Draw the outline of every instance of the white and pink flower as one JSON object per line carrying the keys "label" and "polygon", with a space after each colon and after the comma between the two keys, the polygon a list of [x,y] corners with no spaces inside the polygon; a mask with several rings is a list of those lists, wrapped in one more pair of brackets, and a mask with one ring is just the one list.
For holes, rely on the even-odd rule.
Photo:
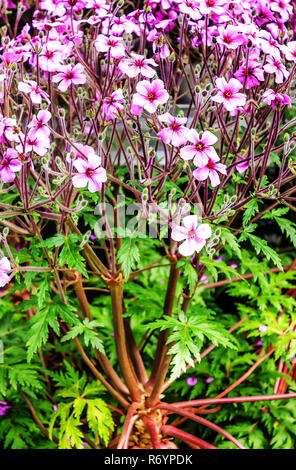
{"label": "white and pink flower", "polygon": [[193,160],[194,165],[201,167],[207,164],[209,158],[220,160],[214,147],[214,145],[218,140],[216,136],[207,130],[199,134],[195,129],[190,129],[187,135],[187,140],[194,145],[187,145],[181,148],[180,153],[180,157],[184,160]]}
{"label": "white and pink flower", "polygon": [[195,252],[199,253],[206,244],[206,240],[211,237],[212,231],[210,225],[205,223],[198,225],[198,220],[197,215],[189,215],[183,218],[183,226],[179,225],[173,227],[171,236],[174,241],[184,241],[179,247],[179,251],[181,255],[186,256],[192,256]]}
{"label": "white and pink flower", "polygon": [[113,92],[112,93],[109,97],[106,97],[103,101],[102,108],[102,112],[104,116],[107,120],[112,120],[119,116],[117,115],[124,110],[124,106],[125,100],[122,89],[120,88],[119,88]]}
{"label": "white and pink flower", "polygon": [[237,79],[231,78],[228,83],[224,77],[216,79],[217,94],[212,97],[213,101],[223,104],[227,111],[233,111],[242,106],[246,105],[246,95],[238,92],[244,87]]}
{"label": "white and pink flower", "polygon": [[187,121],[187,117],[180,117],[178,118],[173,116],[169,113],[165,113],[157,118],[168,126],[164,128],[157,134],[165,144],[171,144],[176,147],[179,147],[187,142],[187,135],[190,130],[183,126]]}
{"label": "white and pink flower", "polygon": [[145,59],[144,55],[133,54],[131,58],[123,59],[119,64],[119,69],[129,77],[133,78],[140,74],[141,75],[147,78],[153,78],[155,74],[155,70],[151,67],[157,67],[157,63],[152,59]]}
{"label": "white and pink flower", "polygon": [[19,91],[23,92],[24,93],[29,94],[33,104],[40,104],[42,103],[42,99],[45,99],[48,103],[50,102],[49,97],[49,95],[39,87],[35,81],[31,80],[26,80],[23,82],[19,82],[18,87]]}
{"label": "white and pink flower", "polygon": [[84,68],[82,64],[79,63],[73,66],[71,64],[61,67],[61,71],[54,76],[53,75],[52,81],[55,83],[59,83],[58,89],[63,92],[67,91],[71,84],[76,85],[85,84],[86,80],[86,76],[84,72]]}
{"label": "white and pink flower", "polygon": [[49,72],[53,72],[58,71],[61,67],[63,59],[63,48],[62,44],[58,41],[48,41],[43,48],[41,53],[39,57],[39,65],[42,70]]}
{"label": "white and pink flower", "polygon": [[0,287],[4,287],[9,281],[10,278],[9,277],[8,273],[12,272],[11,271],[11,267],[10,262],[7,257],[4,256],[0,261]]}
{"label": "white and pink flower", "polygon": [[138,82],[136,88],[136,92],[133,98],[132,104],[137,106],[146,110],[150,113],[155,113],[159,105],[165,104],[169,100],[169,95],[165,88],[162,80],[158,79],[151,82],[145,80]]}
{"label": "white and pink flower", "polygon": [[220,183],[220,178],[218,172],[223,174],[226,175],[227,173],[226,169],[226,165],[222,164],[223,163],[218,163],[219,159],[220,158],[217,159],[209,158],[207,164],[203,166],[196,168],[193,172],[193,176],[199,181],[204,181],[208,179],[209,177],[211,185],[214,187],[218,186]]}
{"label": "white and pink flower", "polygon": [[50,146],[50,141],[48,137],[49,136],[41,135],[43,136],[37,135],[34,131],[34,129],[32,129],[28,132],[25,144],[19,144],[16,148],[19,153],[23,153],[26,154],[32,152],[33,152],[40,156],[44,156],[47,153]]}
{"label": "white and pink flower", "polygon": [[271,105],[273,109],[275,109],[281,107],[285,105],[291,106],[292,102],[291,98],[289,96],[278,91],[275,91],[271,89],[269,89],[264,92],[262,96],[262,100],[268,105]]}
{"label": "white and pink flower", "polygon": [[266,59],[266,63],[263,67],[265,71],[266,72],[270,74],[275,74],[275,81],[277,84],[281,83],[288,78],[289,74],[288,70],[286,68],[283,63],[282,64],[281,57],[279,51],[272,56],[270,54]]}
{"label": "white and pink flower", "polygon": [[87,161],[80,158],[74,161],[73,165],[76,169],[79,172],[73,176],[72,181],[74,187],[78,188],[82,188],[88,186],[88,190],[92,193],[101,190],[103,183],[107,181],[107,174],[105,169],[101,167],[101,160],[99,156],[94,154],[89,154]]}
{"label": "white and pink flower", "polygon": [[15,149],[11,148],[8,148],[4,154],[3,158],[0,164],[0,176],[1,180],[5,183],[9,183],[13,182],[16,176],[16,173],[20,171],[22,166],[20,161],[18,159],[18,153]]}
{"label": "white and pink flower", "polygon": [[105,36],[102,34],[100,34],[95,42],[95,46],[98,52],[106,53],[110,53],[110,57],[115,58],[119,58],[124,57],[125,53],[125,49],[123,44],[120,38],[115,36]]}
{"label": "white and pink flower", "polygon": [[40,138],[45,137],[45,139],[49,137],[50,133],[50,129],[46,126],[47,122],[51,119],[52,115],[51,114],[48,110],[44,109],[38,112],[36,116],[35,115],[29,124],[27,128],[31,129],[31,136],[37,135]]}

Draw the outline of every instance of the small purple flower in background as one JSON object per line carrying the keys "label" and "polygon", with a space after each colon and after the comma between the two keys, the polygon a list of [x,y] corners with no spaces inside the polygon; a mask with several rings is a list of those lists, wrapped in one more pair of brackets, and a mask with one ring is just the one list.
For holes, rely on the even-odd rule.
{"label": "small purple flower in background", "polygon": [[258,327],[258,331],[262,333],[268,331],[268,327],[265,325],[261,325]]}
{"label": "small purple flower in background", "polygon": [[53,404],[52,407],[53,411],[57,411],[58,407],[58,405],[57,404]]}
{"label": "small purple flower in background", "polygon": [[89,238],[91,241],[95,241],[97,238],[97,236],[93,233],[91,233],[89,237]]}
{"label": "small purple flower in background", "polygon": [[208,377],[205,379],[205,383],[209,384],[210,383],[215,380],[214,379],[213,377]]}
{"label": "small purple flower in background", "polygon": [[190,386],[194,386],[196,385],[198,380],[196,379],[198,378],[193,377],[189,377],[186,381],[187,385]]}
{"label": "small purple flower in background", "polygon": [[11,272],[11,266],[9,261],[7,257],[3,257],[0,261],[0,287],[4,287],[9,281],[9,277],[7,273]]}
{"label": "small purple flower in background", "polygon": [[5,401],[0,401],[0,416],[4,416],[6,413],[8,409],[13,408],[13,406],[8,406],[7,402]]}
{"label": "small purple flower in background", "polygon": [[260,339],[256,342],[256,346],[262,346],[263,344],[262,340]]}
{"label": "small purple flower in background", "polygon": [[116,336],[114,335],[116,334],[112,333],[110,335],[112,338]]}
{"label": "small purple flower in background", "polygon": [[212,232],[210,225],[205,223],[198,226],[198,220],[197,215],[191,215],[184,217],[183,222],[184,226],[174,226],[172,232],[172,239],[176,241],[184,241],[179,247],[179,252],[184,256],[191,256],[195,252],[200,252],[205,244],[207,239],[211,236]]}
{"label": "small purple flower in background", "polygon": [[234,263],[233,263],[229,265],[231,268],[236,269],[238,268],[238,265]]}

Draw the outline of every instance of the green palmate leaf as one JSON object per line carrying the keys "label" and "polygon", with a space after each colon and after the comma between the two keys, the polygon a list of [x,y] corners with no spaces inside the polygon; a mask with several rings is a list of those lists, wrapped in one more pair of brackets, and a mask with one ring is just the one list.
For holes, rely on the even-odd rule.
{"label": "green palmate leaf", "polygon": [[131,238],[126,238],[122,240],[122,244],[117,254],[117,260],[121,265],[122,269],[125,279],[129,279],[128,278],[132,270],[136,268],[138,261],[139,263],[140,257],[139,249],[135,239]]}
{"label": "green palmate leaf", "polygon": [[[218,276],[220,272],[226,275],[226,277],[230,279],[233,277],[241,277],[239,273],[235,269],[230,266],[227,265],[224,261],[220,260],[214,260],[208,257],[205,256],[200,258],[200,262],[206,267],[209,272],[213,277],[214,281],[218,281]],[[243,282],[247,282],[247,281],[242,278]]]}
{"label": "green palmate leaf", "polygon": [[47,342],[49,331],[49,326],[53,329],[55,333],[59,335],[59,323],[57,319],[56,311],[53,305],[48,305],[48,306],[39,311],[37,314],[32,317],[31,322],[31,326],[28,333],[28,339],[26,344],[27,348],[27,358],[30,363],[33,356],[37,350],[43,344]]}
{"label": "green palmate leaf", "polygon": [[65,235],[58,233],[53,236],[39,243],[38,246],[43,247],[49,248],[50,249],[62,246],[64,243],[66,238]]}
{"label": "green palmate leaf", "polygon": [[110,439],[110,436],[114,429],[114,424],[110,410],[102,399],[98,398],[93,399],[87,399],[87,417],[88,425],[95,435],[98,435],[103,444],[107,445]]}
{"label": "green palmate leaf", "polygon": [[245,231],[240,235],[239,241],[249,240],[254,248],[257,255],[261,253],[265,255],[267,259],[267,260],[271,260],[279,269],[282,269],[282,265],[281,260],[276,251],[269,247],[266,241],[266,240],[260,238],[252,233]]}
{"label": "green palmate leaf", "polygon": [[198,315],[192,315],[186,316],[182,311],[177,318],[166,316],[162,319],[158,320],[146,325],[147,328],[159,328],[160,330],[169,329],[169,335],[167,343],[170,345],[169,352],[172,356],[172,371],[171,380],[177,378],[181,372],[185,372],[187,365],[194,366],[194,360],[200,361],[200,350],[206,338],[216,345],[220,344],[224,347],[233,348],[237,347],[236,342],[225,329],[211,319],[213,312],[205,308],[198,306]]}
{"label": "green palmate leaf", "polygon": [[290,239],[294,246],[295,248],[296,246],[296,224],[290,220],[286,218],[282,217],[282,215],[284,215],[288,213],[290,209],[286,207],[285,208],[281,208],[275,209],[270,212],[266,213],[262,218],[263,219],[271,219],[276,221],[280,229],[286,236],[286,237]]}
{"label": "green palmate leaf", "polygon": [[198,280],[198,276],[197,271],[192,265],[189,259],[183,258],[177,263],[176,268],[180,268],[183,275],[189,287],[189,294],[192,295],[196,286]]}
{"label": "green palmate leaf", "polygon": [[232,250],[235,255],[240,259],[242,258],[242,255],[240,246],[237,240],[237,237],[232,234],[232,232],[224,227],[221,227],[221,237],[220,235],[221,240],[224,245],[227,244]]}
{"label": "green palmate leaf", "polygon": [[259,203],[263,203],[262,202],[259,198],[254,198],[245,206],[243,216],[243,226],[245,227],[255,214],[259,212]]}
{"label": "green palmate leaf", "polygon": [[64,239],[64,244],[58,258],[58,261],[60,265],[66,264],[69,268],[73,269],[74,268],[78,270],[84,277],[88,278],[87,271],[84,263],[84,259],[80,253],[83,248],[76,243],[82,238],[75,234],[71,234]]}
{"label": "green palmate leaf", "polygon": [[102,342],[93,328],[104,326],[102,324],[96,321],[91,321],[87,318],[81,323],[77,324],[63,337],[61,341],[64,342],[68,340],[72,339],[80,335],[83,335],[84,341],[87,347],[90,344],[93,348],[98,350],[104,354],[104,347]]}

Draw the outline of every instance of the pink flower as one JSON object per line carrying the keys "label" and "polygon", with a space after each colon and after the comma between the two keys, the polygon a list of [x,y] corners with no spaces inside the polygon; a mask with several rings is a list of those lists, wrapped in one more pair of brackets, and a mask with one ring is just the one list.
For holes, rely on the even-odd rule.
{"label": "pink flower", "polygon": [[207,239],[211,236],[212,232],[211,228],[209,224],[202,224],[198,226],[198,220],[197,215],[190,215],[183,218],[183,226],[173,226],[171,238],[176,241],[184,241],[179,247],[179,251],[181,255],[186,256],[192,256],[196,252],[200,252],[205,244]]}
{"label": "pink flower", "polygon": [[242,85],[246,82],[246,89],[250,89],[260,84],[260,81],[264,81],[264,73],[262,69],[260,68],[260,64],[256,61],[249,60],[247,71],[246,68],[246,64],[244,64],[235,72],[234,76],[239,80]]}
{"label": "pink flower", "polygon": [[1,180],[5,183],[9,183],[15,180],[16,172],[17,172],[21,170],[21,163],[18,159],[18,153],[15,149],[11,148],[8,148],[4,155],[2,160],[0,164],[0,176]]}
{"label": "pink flower", "polygon": [[3,257],[0,261],[0,287],[4,287],[9,281],[9,277],[7,273],[11,271],[11,266],[9,261],[7,257]]}
{"label": "pink flower", "polygon": [[95,42],[95,46],[98,52],[110,53],[111,58],[119,58],[124,56],[125,54],[125,49],[119,37],[113,36],[112,35],[108,37],[101,34],[100,34]]}
{"label": "pink flower", "polygon": [[258,331],[262,333],[268,331],[268,327],[265,325],[261,325],[258,327]]}
{"label": "pink flower", "polygon": [[39,64],[41,69],[48,72],[53,72],[58,71],[61,67],[63,59],[63,47],[59,41],[48,41],[43,48],[41,53],[39,57]]}
{"label": "pink flower", "polygon": [[292,103],[291,98],[287,95],[284,94],[280,92],[277,92],[271,89],[267,89],[264,93],[263,92],[262,99],[266,104],[271,105],[273,109],[279,108],[280,107],[286,105],[290,106]]}
{"label": "pink flower", "polygon": [[18,126],[16,120],[13,118],[3,118],[0,123],[0,142],[4,143],[6,140],[15,142],[20,143],[18,142],[23,141],[25,136]]}
{"label": "pink flower", "polygon": [[237,164],[236,166],[236,170],[241,174],[243,173],[248,169],[249,165],[249,161],[244,161],[242,162]]}
{"label": "pink flower", "polygon": [[6,401],[1,401],[0,404],[0,416],[4,416],[6,414],[7,410],[13,408],[12,406],[8,406]]}
{"label": "pink flower", "polygon": [[220,26],[218,29],[219,34],[217,37],[217,42],[221,45],[225,46],[228,49],[237,49],[242,43],[243,45],[244,40],[243,36],[240,33],[238,27],[237,27],[230,25],[225,26],[227,27]]}
{"label": "pink flower", "polygon": [[74,187],[79,188],[83,187],[88,186],[88,190],[92,193],[97,191],[102,188],[102,183],[107,182],[107,177],[106,170],[100,166],[101,162],[100,157],[94,154],[90,154],[87,161],[82,159],[78,159],[74,161],[74,165],[78,172],[78,173],[73,176],[72,181]]}
{"label": "pink flower", "polygon": [[186,382],[188,386],[193,386],[197,384],[197,380],[198,381],[196,377],[190,377],[188,378],[187,378]]}
{"label": "pink flower", "polygon": [[187,14],[194,20],[199,20],[202,16],[198,8],[198,3],[194,0],[178,0],[179,6],[179,10],[183,13]]}
{"label": "pink flower", "polygon": [[133,104],[140,107],[145,109],[151,113],[155,113],[158,106],[163,104],[167,102],[169,98],[169,93],[165,90],[163,81],[158,79],[151,82],[147,80],[139,81],[136,87],[137,93],[133,97]]}
{"label": "pink flower", "polygon": [[213,101],[223,104],[227,111],[233,111],[237,109],[237,108],[246,104],[246,95],[242,93],[239,93],[239,91],[243,86],[237,79],[231,78],[228,83],[226,81],[224,77],[216,79],[216,84],[218,91],[218,93],[212,97]]}
{"label": "pink flower", "polygon": [[50,141],[48,137],[43,134],[42,136],[38,135],[37,136],[33,129],[31,129],[28,133],[25,145],[21,144],[20,144],[15,148],[21,153],[22,153],[26,154],[31,152],[35,152],[36,154],[40,156],[44,156],[47,152],[50,146]]}
{"label": "pink flower", "polygon": [[40,88],[37,84],[37,82],[30,80],[22,82],[19,82],[18,87],[19,91],[29,94],[31,99],[34,104],[41,104],[43,97],[48,103],[50,102],[49,97],[49,95]]}
{"label": "pink flower", "polygon": [[290,0],[275,0],[270,3],[270,9],[275,12],[279,13],[280,15],[281,20],[285,22],[286,21],[288,20],[291,15],[292,17],[293,12],[293,8],[291,4],[290,5]]}
{"label": "pink flower", "polygon": [[281,49],[285,55],[287,60],[296,62],[296,41],[292,41],[287,44],[288,45],[283,45]]}
{"label": "pink flower", "polygon": [[[92,154],[97,158],[95,159],[99,159],[99,156],[97,155],[92,147],[88,145],[84,145],[80,143],[75,143],[75,147],[71,146],[71,151],[74,155],[74,157],[73,161],[80,159],[87,161],[88,158],[90,154]],[[69,152],[66,157],[66,161],[69,163],[71,162],[70,153],[71,152]]]}
{"label": "pink flower", "polygon": [[277,53],[273,56],[268,56],[266,60],[267,63],[263,67],[266,72],[271,74],[275,74],[275,82],[278,83],[282,83],[289,75],[289,73],[281,61],[281,59],[279,51],[277,51]]}
{"label": "pink flower", "polygon": [[116,118],[118,114],[124,110],[124,105],[125,101],[122,89],[120,88],[119,88],[113,92],[109,97],[107,97],[103,100],[102,111],[102,112],[107,120],[111,120]]}
{"label": "pink flower", "polygon": [[201,13],[204,15],[214,13],[218,15],[221,15],[226,10],[223,8],[225,4],[225,0],[201,0],[199,8]]}
{"label": "pink flower", "polygon": [[195,129],[190,129],[187,135],[187,139],[194,144],[182,147],[180,151],[180,155],[183,160],[189,160],[194,159],[193,162],[196,166],[203,166],[208,163],[208,159],[211,158],[215,160],[220,160],[215,149],[213,146],[218,140],[216,136],[209,131],[205,131],[199,134]]}
{"label": "pink flower", "polygon": [[46,139],[50,135],[50,131],[46,124],[51,118],[52,117],[51,113],[47,110],[43,109],[45,110],[40,110],[37,115],[33,118],[31,122],[29,123],[28,128],[31,129],[31,135],[34,136],[34,135],[42,138],[43,135]]}
{"label": "pink flower", "polygon": [[71,64],[61,67],[62,71],[53,76],[52,80],[55,84],[59,82],[58,89],[63,92],[67,91],[67,90],[71,84],[77,85],[86,83],[86,77],[84,73],[84,67],[79,63],[73,66]]}
{"label": "pink flower", "polygon": [[147,78],[151,78],[155,75],[155,71],[150,65],[157,67],[156,62],[152,59],[145,59],[143,55],[133,54],[132,58],[122,60],[119,64],[119,69],[129,77],[133,78],[140,74]]}
{"label": "pink flower", "polygon": [[216,187],[220,183],[220,179],[218,173],[219,172],[226,175],[227,174],[226,167],[225,165],[220,163],[216,163],[216,161],[211,158],[209,158],[207,163],[204,167],[196,168],[193,172],[193,176],[199,181],[203,181],[207,179],[209,176],[212,187]]}
{"label": "pink flower", "polygon": [[186,124],[187,120],[185,117],[181,118],[177,118],[173,116],[169,113],[162,114],[164,115],[159,116],[159,120],[169,125],[163,129],[157,134],[165,144],[171,143],[173,146],[178,147],[186,143],[187,141],[187,134],[189,130],[181,124]]}

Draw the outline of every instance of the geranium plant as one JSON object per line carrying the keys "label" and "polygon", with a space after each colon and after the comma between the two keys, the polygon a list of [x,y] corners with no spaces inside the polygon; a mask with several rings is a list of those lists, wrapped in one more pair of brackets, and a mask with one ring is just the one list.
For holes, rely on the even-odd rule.
{"label": "geranium plant", "polygon": [[296,352],[295,223],[295,141],[296,13],[294,1],[157,0],[135,1],[55,0],[4,2],[1,6],[0,121],[0,203],[1,245],[0,274],[0,338],[2,343],[0,367],[0,438],[5,448],[182,448],[295,448],[296,397],[294,357]]}

